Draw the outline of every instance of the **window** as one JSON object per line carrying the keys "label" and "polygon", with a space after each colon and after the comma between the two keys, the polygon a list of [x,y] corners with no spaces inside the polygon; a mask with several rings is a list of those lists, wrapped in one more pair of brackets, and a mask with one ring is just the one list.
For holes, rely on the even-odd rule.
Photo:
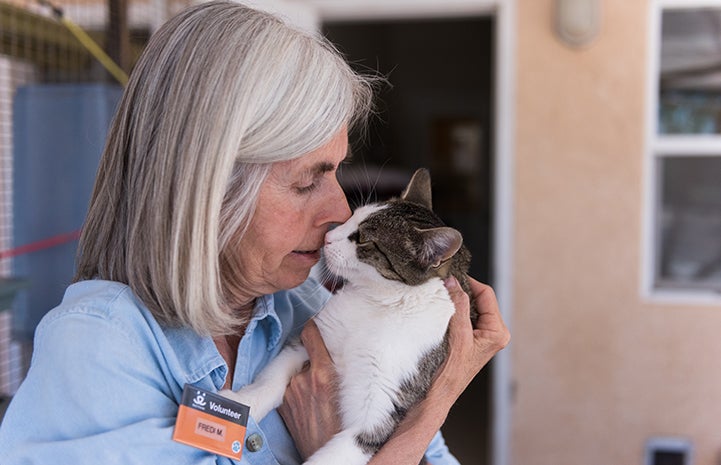
{"label": "window", "polygon": [[688,2],[663,2],[657,10],[658,43],[651,86],[652,121],[650,125],[649,203],[652,208],[649,229],[651,247],[648,286],[652,293],[659,293],[710,296],[714,299],[721,299],[721,0],[707,2],[691,8]]}

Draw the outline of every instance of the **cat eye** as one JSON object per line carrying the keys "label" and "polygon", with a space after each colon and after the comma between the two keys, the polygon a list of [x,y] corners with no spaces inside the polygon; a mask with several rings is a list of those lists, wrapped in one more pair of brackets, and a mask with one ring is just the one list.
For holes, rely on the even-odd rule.
{"label": "cat eye", "polygon": [[368,240],[361,234],[360,230],[356,230],[356,231],[352,233],[348,236],[348,240],[355,243],[359,245],[363,245],[371,243],[373,241]]}

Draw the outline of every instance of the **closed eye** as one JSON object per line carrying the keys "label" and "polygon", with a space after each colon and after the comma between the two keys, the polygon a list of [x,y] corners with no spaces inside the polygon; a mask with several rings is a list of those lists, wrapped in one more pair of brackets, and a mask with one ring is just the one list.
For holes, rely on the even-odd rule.
{"label": "closed eye", "polygon": [[317,188],[317,184],[314,182],[310,184],[305,186],[300,186],[295,188],[297,193],[300,194],[305,194],[309,193],[313,191]]}
{"label": "closed eye", "polygon": [[356,230],[356,231],[352,233],[348,236],[348,240],[355,243],[359,245],[363,245],[367,244],[372,243],[372,240],[366,240],[365,238],[361,236],[360,231],[361,230]]}

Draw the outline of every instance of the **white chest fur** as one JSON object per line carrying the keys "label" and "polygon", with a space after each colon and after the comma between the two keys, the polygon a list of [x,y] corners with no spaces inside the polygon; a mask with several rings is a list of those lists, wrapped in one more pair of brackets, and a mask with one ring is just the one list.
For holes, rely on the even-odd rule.
{"label": "white chest fur", "polygon": [[341,402],[347,422],[373,423],[393,410],[394,395],[403,381],[415,375],[419,361],[426,353],[439,345],[444,338],[449,320],[455,309],[440,279],[434,279],[422,285],[411,287],[399,284],[393,289],[376,290],[345,288],[333,297],[316,319],[318,326],[341,379]]}

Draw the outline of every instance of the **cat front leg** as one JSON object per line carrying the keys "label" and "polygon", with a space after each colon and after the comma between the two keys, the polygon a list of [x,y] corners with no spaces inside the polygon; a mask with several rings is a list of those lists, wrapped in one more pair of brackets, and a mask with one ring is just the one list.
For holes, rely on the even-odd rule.
{"label": "cat front leg", "polygon": [[338,433],[322,447],[307,459],[304,465],[366,465],[375,451],[370,451],[360,445],[357,439],[357,434],[347,429]]}
{"label": "cat front leg", "polygon": [[276,357],[258,375],[252,383],[243,387],[237,391],[223,390],[220,394],[250,407],[250,413],[257,422],[261,421],[271,410],[277,408],[282,402],[286,388],[291,378],[301,370],[308,357],[307,351],[300,342],[291,342],[286,345]]}

